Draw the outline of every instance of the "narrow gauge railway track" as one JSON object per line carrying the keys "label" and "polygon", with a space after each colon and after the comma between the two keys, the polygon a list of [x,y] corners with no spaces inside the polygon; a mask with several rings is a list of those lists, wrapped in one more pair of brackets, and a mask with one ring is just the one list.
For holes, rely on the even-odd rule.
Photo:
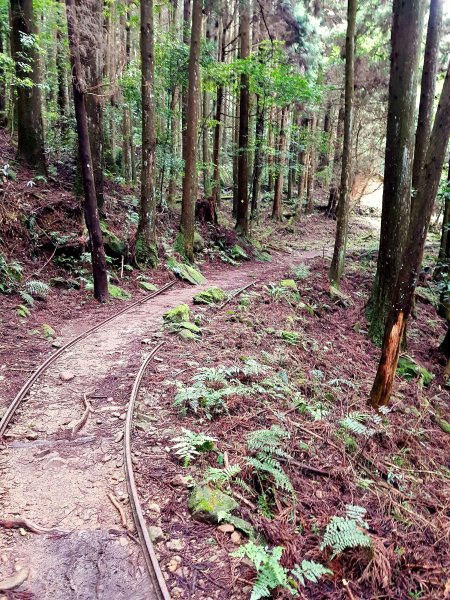
{"label": "narrow gauge railway track", "polygon": [[[140,368],[135,380],[128,406],[123,435],[124,468],[126,485],[128,489],[131,510],[135,527],[139,537],[141,548],[145,561],[152,586],[152,593],[146,596],[139,597],[157,598],[161,600],[170,600],[170,595],[168,591],[151,541],[147,531],[134,480],[131,452],[131,431],[133,423],[133,410],[145,369],[162,344],[159,344],[148,354]],[[177,281],[172,281],[153,293],[137,301],[85,331],[65,344],[42,363],[25,383],[8,407],[0,422],[0,442],[6,431],[22,402],[40,376],[66,351],[99,330],[114,319],[140,305],[163,293],[174,285]]]}
{"label": "narrow gauge railway track", "polygon": [[43,373],[67,350],[97,331],[102,327],[116,318],[166,291],[177,282],[174,280],[165,285],[155,292],[135,302],[82,333],[65,344],[45,360],[34,372],[22,387],[8,407],[0,421],[0,440],[4,435],[14,415],[28,392],[39,377]]}

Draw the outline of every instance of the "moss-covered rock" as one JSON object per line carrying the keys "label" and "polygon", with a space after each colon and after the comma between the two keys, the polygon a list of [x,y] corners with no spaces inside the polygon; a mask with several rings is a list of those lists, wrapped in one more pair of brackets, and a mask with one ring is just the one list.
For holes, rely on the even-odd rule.
{"label": "moss-covered rock", "polygon": [[298,291],[297,283],[292,279],[285,279],[280,282],[280,284],[281,286],[287,289],[290,289],[294,291]]}
{"label": "moss-covered rock", "polygon": [[60,289],[69,289],[71,288],[78,289],[82,286],[79,281],[73,279],[62,277],[54,277],[49,280],[50,286]]}
{"label": "moss-covered rock", "polygon": [[206,485],[202,486],[196,486],[191,493],[188,503],[189,508],[193,515],[197,518],[209,521],[219,522],[220,514],[226,513],[230,513],[238,507],[238,503],[229,495],[216,488]]}
{"label": "moss-covered rock", "polygon": [[183,264],[178,262],[173,258],[168,260],[167,267],[176,275],[192,284],[196,285],[200,285],[206,283],[206,278],[197,270],[193,267],[189,265]]}
{"label": "moss-covered rock", "polygon": [[194,252],[200,252],[204,249],[205,245],[205,243],[202,237],[198,232],[194,232],[194,237],[193,246]]}
{"label": "moss-covered rock", "polygon": [[190,318],[190,310],[187,304],[181,304],[168,311],[163,315],[163,319],[165,323],[176,323],[189,322]]}
{"label": "moss-covered rock", "polygon": [[444,433],[450,434],[450,422],[447,421],[447,420],[437,417],[436,416],[436,421],[438,425]]}
{"label": "moss-covered rock", "polygon": [[117,235],[110,231],[106,222],[101,220],[100,226],[102,233],[103,240],[105,247],[113,253],[121,256],[125,254],[127,245],[125,241],[121,240]]}
{"label": "moss-covered rock", "polygon": [[140,281],[139,283],[139,287],[144,290],[150,292],[157,291],[158,289],[159,288],[155,285],[151,283],[144,281]]}
{"label": "moss-covered rock", "polygon": [[193,298],[194,304],[214,304],[222,302],[225,300],[226,296],[225,292],[221,288],[217,287],[211,287],[197,294]]}
{"label": "moss-covered rock", "polygon": [[192,332],[193,333],[199,334],[201,333],[201,329],[195,324],[190,322],[182,322],[177,325],[179,329],[187,330]]}
{"label": "moss-covered rock", "polygon": [[116,299],[125,300],[127,300],[131,298],[131,294],[122,288],[118,286],[113,284],[109,284],[108,287],[108,291],[110,296]]}

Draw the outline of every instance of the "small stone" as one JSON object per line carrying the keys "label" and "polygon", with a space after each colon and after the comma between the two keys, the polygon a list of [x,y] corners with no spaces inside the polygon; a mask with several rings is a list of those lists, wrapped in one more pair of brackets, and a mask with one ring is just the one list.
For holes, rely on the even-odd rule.
{"label": "small stone", "polygon": [[189,485],[189,481],[187,478],[180,474],[174,476],[170,481],[171,484],[175,486],[179,486],[188,487]]}
{"label": "small stone", "polygon": [[59,468],[65,465],[66,461],[60,457],[52,457],[47,463],[47,468]]}
{"label": "small stone", "polygon": [[179,567],[179,563],[173,559],[171,559],[167,564],[167,570],[171,572],[175,572],[178,568]]}
{"label": "small stone", "polygon": [[182,596],[183,592],[183,590],[182,589],[178,587],[174,587],[171,591],[171,595],[175,598],[178,598]]}
{"label": "small stone", "polygon": [[127,546],[129,542],[128,541],[126,537],[121,536],[119,539],[119,544],[123,547]]}
{"label": "small stone", "polygon": [[97,419],[96,422],[96,424],[101,425],[103,421],[101,419]]}
{"label": "small stone", "polygon": [[33,441],[38,439],[38,434],[35,432],[28,432],[26,436],[28,440]]}
{"label": "small stone", "polygon": [[318,499],[322,499],[323,497],[323,491],[321,490],[317,490],[315,493],[315,494]]}
{"label": "small stone", "polygon": [[178,539],[174,539],[172,540],[171,540],[166,543],[166,547],[170,550],[175,551],[181,551],[184,547],[184,545],[182,541]]}
{"label": "small stone", "polygon": [[116,443],[120,442],[123,438],[124,433],[122,432],[124,431],[119,431],[114,438],[114,442]]}
{"label": "small stone", "polygon": [[8,559],[8,556],[6,554],[2,554],[0,557],[0,561],[4,563],[6,563]]}
{"label": "small stone", "polygon": [[163,531],[160,527],[156,526],[148,526],[148,531],[150,538],[152,542],[156,542],[164,538],[164,534]]}
{"label": "small stone", "polygon": [[66,370],[64,371],[62,371],[59,375],[59,379],[64,382],[66,382],[71,381],[74,377],[74,376],[73,372]]}
{"label": "small stone", "polygon": [[152,502],[148,504],[148,509],[149,511],[154,513],[159,514],[161,513],[161,509],[159,505],[156,503]]}
{"label": "small stone", "polygon": [[252,587],[250,586],[245,586],[242,588],[242,592],[247,595],[248,594],[250,594],[252,590]]}
{"label": "small stone", "polygon": [[27,534],[26,530],[23,528],[19,528],[19,534],[22,536],[26,536]]}
{"label": "small stone", "polygon": [[229,524],[223,524],[219,526],[218,525],[218,530],[224,533],[233,533],[235,529],[233,525]]}
{"label": "small stone", "polygon": [[108,397],[107,400],[107,402],[113,402],[113,397]]}
{"label": "small stone", "polygon": [[29,575],[29,569],[21,567],[15,574],[7,578],[0,581],[0,590],[2,591],[13,590],[21,585],[25,582]]}
{"label": "small stone", "polygon": [[52,346],[52,347],[56,348],[60,348],[62,347],[62,343],[58,341],[53,341]]}
{"label": "small stone", "polygon": [[236,545],[239,545],[241,542],[241,535],[239,532],[235,531],[231,534],[230,538],[232,542]]}

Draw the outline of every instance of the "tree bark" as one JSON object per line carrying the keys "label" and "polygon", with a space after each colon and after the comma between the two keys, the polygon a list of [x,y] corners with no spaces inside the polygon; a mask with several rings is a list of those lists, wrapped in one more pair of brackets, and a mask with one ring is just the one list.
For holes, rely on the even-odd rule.
{"label": "tree bark", "polygon": [[332,170],[332,174],[329,192],[329,197],[326,212],[328,216],[334,215],[336,212],[338,201],[340,194],[340,177],[342,170],[343,139],[345,111],[343,99],[343,95],[342,93],[338,114],[338,119],[336,131],[336,136],[333,161]]}
{"label": "tree bark", "polygon": [[275,180],[272,218],[278,221],[282,221],[282,198],[284,178],[286,142],[286,119],[288,110],[288,106],[282,107],[279,136],[277,147],[277,151],[278,155],[277,160],[277,172]]}
{"label": "tree bark", "polygon": [[257,96],[256,105],[257,115],[256,113],[255,136],[255,150],[253,174],[251,208],[251,220],[257,220],[259,198],[260,194],[264,160],[264,156],[263,152],[264,142],[265,114],[265,107],[264,102],[258,94]]}
{"label": "tree bark", "polygon": [[415,125],[417,82],[424,7],[422,0],[411,0],[407,2],[400,0],[394,0],[391,46],[391,68],[389,90],[384,179],[380,243],[375,279],[368,308],[368,316],[371,322],[369,332],[371,338],[378,341],[382,338],[387,316],[392,305],[392,301],[407,236],[411,204],[411,184]]}
{"label": "tree bark", "polygon": [[156,148],[154,89],[154,47],[153,0],[141,0],[140,7],[140,41],[141,63],[142,119],[142,156],[141,179],[141,195],[138,227],[137,229],[135,254],[137,263],[149,264],[153,267],[157,265],[158,255],[156,241],[156,204],[154,180],[155,176],[155,146]]}
{"label": "tree bark", "polygon": [[429,15],[421,84],[421,88],[417,128],[416,132],[412,178],[412,185],[414,191],[417,188],[425,157],[431,129],[435,95],[436,77],[442,21],[443,9],[443,0],[431,0]]}
{"label": "tree bark", "polygon": [[[215,119],[213,145],[213,171],[212,194],[213,199],[216,206],[220,206],[220,146],[221,134],[222,112],[224,101],[224,89],[223,85],[218,85],[216,96]],[[223,21],[223,15],[219,19],[219,24],[218,37],[219,47],[218,58],[221,63],[225,62],[226,38],[225,34],[226,32]]]}
{"label": "tree bark", "polygon": [[310,122],[309,157],[309,163],[306,184],[306,201],[305,212],[308,214],[312,213],[313,209],[314,195],[315,173],[316,169],[316,160],[317,152],[315,138],[317,123],[317,117],[314,113]]}
{"label": "tree bark", "polygon": [[[249,178],[248,171],[249,121],[249,74],[244,71],[241,75],[240,88],[239,119],[238,174],[237,206],[236,227],[237,233],[244,236],[248,236],[249,228],[249,211],[248,184]],[[244,60],[250,55],[250,8],[249,4],[250,0],[240,0],[240,52],[239,57]]]}
{"label": "tree bark", "polygon": [[100,213],[103,213],[104,199],[104,165],[103,142],[103,103],[102,94],[103,52],[103,0],[76,0],[77,16],[79,30],[82,58],[82,65],[87,88],[85,100],[88,122],[92,161],[96,187],[97,201]]}
{"label": "tree bark", "polygon": [[384,333],[381,356],[377,372],[370,396],[369,402],[372,407],[377,408],[389,402],[398,361],[401,342],[413,304],[414,293],[423,256],[423,252],[429,225],[439,184],[447,147],[450,136],[450,62],[449,64],[423,167],[415,200],[413,204],[407,240],[401,259],[401,266],[394,291],[392,306],[389,312]]}
{"label": "tree bark", "polygon": [[[6,127],[8,122],[7,114],[6,99],[6,89],[4,69],[0,63],[0,127]],[[0,54],[4,52],[4,45],[3,32],[0,28]]]}
{"label": "tree bark", "polygon": [[66,0],[66,9],[71,66],[72,70],[74,103],[79,145],[79,151],[84,193],[84,211],[86,223],[90,239],[93,277],[94,283],[94,297],[100,302],[106,301],[108,294],[108,283],[106,262],[100,225],[97,206],[97,201],[89,135],[87,113],[85,103],[87,90],[83,75],[79,51],[80,45],[75,0]]}
{"label": "tree bark", "polygon": [[35,29],[33,19],[33,0],[11,0],[11,46],[12,56],[15,62],[16,75],[19,80],[31,79],[32,86],[19,85],[16,90],[17,98],[16,104],[17,108],[18,158],[24,161],[41,174],[46,174],[46,166],[44,148],[44,131],[42,113],[40,84],[41,80],[38,52],[34,44],[22,44],[22,36],[35,36]]}
{"label": "tree bark", "polygon": [[187,120],[185,158],[185,175],[183,183],[182,204],[180,227],[181,242],[185,256],[192,261],[194,257],[193,247],[195,222],[195,204],[197,188],[197,174],[196,170],[199,100],[199,66],[202,20],[202,0],[193,0],[192,9],[192,23],[189,64],[189,77],[187,99]]}
{"label": "tree bark", "polygon": [[340,195],[337,213],[337,219],[334,251],[329,273],[330,284],[338,287],[344,270],[348,231],[352,169],[352,135],[354,104],[354,73],[355,51],[355,35],[357,4],[357,0],[348,0],[345,76],[345,100],[344,133],[341,176]]}

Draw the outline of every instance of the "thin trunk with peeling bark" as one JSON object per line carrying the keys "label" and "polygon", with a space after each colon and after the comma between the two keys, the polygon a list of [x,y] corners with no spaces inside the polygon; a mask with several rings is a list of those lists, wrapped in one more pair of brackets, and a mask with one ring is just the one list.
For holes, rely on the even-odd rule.
{"label": "thin trunk with peeling bark", "polygon": [[347,32],[346,39],[345,87],[345,101],[344,134],[341,177],[340,196],[338,208],[334,251],[329,273],[329,278],[332,285],[338,286],[344,270],[348,231],[348,226],[350,207],[351,179],[352,175],[352,139],[354,92],[355,33],[356,22],[357,0],[348,0]]}
{"label": "thin trunk with peeling bark", "polygon": [[79,50],[80,45],[75,4],[75,0],[66,0],[66,7],[70,56],[72,71],[74,102],[78,136],[80,161],[84,193],[84,209],[85,219],[90,239],[93,277],[94,283],[94,296],[100,302],[106,301],[108,294],[108,283],[106,262],[97,206],[97,201],[89,135],[87,113],[85,103],[87,91],[85,81],[83,76]]}
{"label": "thin trunk with peeling bark", "polygon": [[309,214],[313,212],[315,178],[317,149],[316,148],[315,139],[317,123],[317,117],[314,113],[311,120],[310,134],[309,162],[306,183],[306,201],[305,212]]}
{"label": "thin trunk with peeling bark", "polygon": [[258,207],[263,169],[264,161],[263,149],[264,145],[265,112],[265,105],[260,96],[257,96],[256,105],[255,145],[255,150],[253,174],[251,208],[251,220],[257,219]]}

